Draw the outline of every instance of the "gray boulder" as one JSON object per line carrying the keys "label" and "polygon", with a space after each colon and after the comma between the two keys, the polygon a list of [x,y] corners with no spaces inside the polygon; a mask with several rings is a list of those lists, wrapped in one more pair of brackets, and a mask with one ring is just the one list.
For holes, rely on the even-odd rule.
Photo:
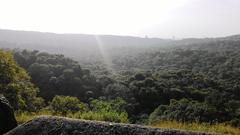
{"label": "gray boulder", "polygon": [[136,125],[130,124],[109,123],[109,122],[90,121],[86,120],[79,120],[66,118],[49,116],[41,116],[19,126],[6,134],[7,135],[211,135],[207,133],[204,133],[184,131],[165,129],[154,128]]}
{"label": "gray boulder", "polygon": [[0,95],[0,135],[5,133],[14,128],[17,126],[17,122],[14,115],[14,112],[8,101],[7,102],[6,98]]}

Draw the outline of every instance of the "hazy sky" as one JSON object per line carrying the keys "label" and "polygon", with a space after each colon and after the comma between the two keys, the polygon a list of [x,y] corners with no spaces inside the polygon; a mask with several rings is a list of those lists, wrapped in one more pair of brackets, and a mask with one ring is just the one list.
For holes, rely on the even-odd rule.
{"label": "hazy sky", "polygon": [[212,37],[236,34],[240,34],[240,0],[0,0],[0,28],[5,29],[27,30],[36,31],[62,33],[102,34],[144,36],[147,35],[150,37],[170,38],[174,36],[177,38],[192,37]]}

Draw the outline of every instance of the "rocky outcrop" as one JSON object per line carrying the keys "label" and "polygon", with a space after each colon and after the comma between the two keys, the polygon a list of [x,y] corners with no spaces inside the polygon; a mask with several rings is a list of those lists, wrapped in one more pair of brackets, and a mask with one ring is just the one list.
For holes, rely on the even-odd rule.
{"label": "rocky outcrop", "polygon": [[0,95],[0,135],[1,135],[14,128],[17,126],[17,122],[14,115],[14,112],[11,106],[10,106],[8,101],[4,97]]}
{"label": "rocky outcrop", "polygon": [[41,116],[26,123],[19,126],[6,134],[7,135],[209,135],[206,133],[191,132],[185,131],[171,130],[165,129],[153,128],[130,124],[123,124],[104,122],[81,120],[71,119],[59,117],[45,116]]}

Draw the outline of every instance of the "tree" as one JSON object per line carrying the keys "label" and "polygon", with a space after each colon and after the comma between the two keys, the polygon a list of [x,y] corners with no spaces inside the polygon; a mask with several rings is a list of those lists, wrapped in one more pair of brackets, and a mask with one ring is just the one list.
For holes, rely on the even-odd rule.
{"label": "tree", "polygon": [[127,123],[128,121],[128,114],[126,112],[126,107],[127,103],[121,98],[117,98],[113,100],[104,100],[96,99],[91,101],[90,103],[91,113],[97,115],[98,115],[103,118],[101,120],[107,121],[118,122]]}
{"label": "tree", "polygon": [[88,101],[88,97],[87,99],[86,96],[87,91],[91,91],[93,97],[99,97],[101,93],[101,83],[97,82],[95,76],[92,75],[88,69],[82,69],[78,62],[66,57],[62,55],[56,55],[35,51],[29,51],[25,50],[21,51],[15,50],[14,55],[18,63],[28,71],[32,78],[33,83],[40,89],[39,95],[41,95],[47,102],[52,100],[55,95],[62,95],[75,96],[79,98],[83,101]]}
{"label": "tree", "polygon": [[180,100],[175,100],[173,99],[171,100],[169,105],[161,105],[157,108],[154,111],[150,116],[149,118],[149,122],[152,123],[153,123],[160,120],[175,120],[184,122],[188,121],[203,122],[217,122],[217,112],[216,108],[205,103],[200,103],[196,101],[192,101],[184,98]]}
{"label": "tree", "polygon": [[39,97],[37,97],[37,93],[38,89],[31,83],[30,78],[24,69],[18,66],[14,60],[12,54],[9,52],[5,52],[7,51],[0,50],[0,93],[4,95],[16,111],[17,110],[24,110],[35,111],[42,107],[43,103],[43,99]]}
{"label": "tree", "polygon": [[50,103],[50,107],[52,108],[55,113],[61,113],[62,115],[66,115],[68,111],[69,112],[73,112],[72,113],[80,111],[85,111],[87,110],[87,106],[81,102],[80,101],[77,97],[64,96],[60,96],[58,95],[54,97]]}

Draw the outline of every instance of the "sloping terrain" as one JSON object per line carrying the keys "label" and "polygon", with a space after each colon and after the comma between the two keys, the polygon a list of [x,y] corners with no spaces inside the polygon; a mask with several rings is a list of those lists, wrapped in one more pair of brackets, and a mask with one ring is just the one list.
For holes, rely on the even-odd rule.
{"label": "sloping terrain", "polygon": [[112,123],[104,122],[93,121],[81,120],[70,119],[58,117],[44,116],[42,116],[28,122],[19,126],[6,134],[7,135],[61,135],[114,135],[211,135],[207,133],[194,132],[184,131],[175,130],[163,129],[147,127],[137,125],[127,124]]}

